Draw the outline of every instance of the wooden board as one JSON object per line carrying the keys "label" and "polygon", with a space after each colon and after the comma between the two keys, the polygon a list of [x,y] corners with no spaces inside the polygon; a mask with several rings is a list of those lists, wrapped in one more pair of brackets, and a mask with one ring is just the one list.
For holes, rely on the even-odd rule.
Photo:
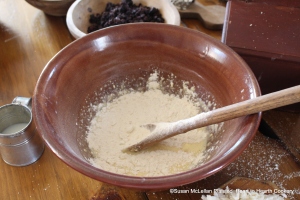
{"label": "wooden board", "polygon": [[270,190],[279,189],[273,182],[267,181],[261,181],[249,178],[241,177],[235,177],[229,181],[221,186],[220,188],[224,189],[227,187],[229,187],[231,189],[252,190]]}
{"label": "wooden board", "polygon": [[[300,28],[295,24],[299,24],[300,8],[300,0],[257,0],[245,1],[233,0],[228,1],[222,38],[222,42],[229,46],[243,58],[253,71],[257,79],[263,94],[266,94],[294,86],[300,85],[300,47],[299,43],[300,37]],[[285,110],[290,111],[295,111],[300,112],[300,102],[289,106],[285,106]]]}
{"label": "wooden board", "polygon": [[285,111],[277,110],[270,110],[272,111],[264,112],[263,115],[263,121],[265,122],[265,126],[275,134],[286,146],[293,155],[299,160],[300,160],[300,124],[299,113],[283,112]]}
{"label": "wooden board", "polygon": [[226,10],[225,6],[219,5],[208,5],[206,6],[196,1],[194,3],[189,6],[185,9],[179,9],[179,11],[181,18],[192,18],[200,20],[203,24],[205,28],[212,30],[221,30],[223,26],[225,17],[225,12]]}
{"label": "wooden board", "polygon": [[[281,191],[279,187],[274,184],[273,182],[267,181],[262,181],[249,178],[241,177],[235,177],[229,181],[220,187],[225,190],[227,187],[234,190],[247,191],[264,192],[267,194],[274,194],[279,193],[276,191]],[[285,200],[287,200],[290,198],[285,198]]]}

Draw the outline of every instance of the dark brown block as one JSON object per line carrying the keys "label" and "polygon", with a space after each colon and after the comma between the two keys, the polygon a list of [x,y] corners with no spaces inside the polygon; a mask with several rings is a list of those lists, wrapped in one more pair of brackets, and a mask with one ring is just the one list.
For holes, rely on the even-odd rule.
{"label": "dark brown block", "polygon": [[[253,71],[259,83],[263,94],[265,94],[297,85],[300,85],[300,0],[295,0],[233,0],[227,2],[225,21],[223,30],[222,41],[233,49],[246,61]],[[284,108],[284,110],[300,112],[300,103],[292,105]]]}

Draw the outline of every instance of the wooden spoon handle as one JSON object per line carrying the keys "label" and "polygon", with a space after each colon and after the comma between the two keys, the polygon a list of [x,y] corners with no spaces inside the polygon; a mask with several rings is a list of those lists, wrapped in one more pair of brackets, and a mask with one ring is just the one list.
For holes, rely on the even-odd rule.
{"label": "wooden spoon handle", "polygon": [[[180,126],[182,126],[182,130],[185,132],[193,129],[203,127],[205,126],[222,122],[239,117],[264,111],[269,110],[291,104],[295,103],[300,102],[300,85],[293,87],[268,94],[251,99],[224,107],[204,113],[200,114],[188,119],[181,120]],[[185,129],[184,126],[188,126]]]}
{"label": "wooden spoon handle", "polygon": [[194,129],[222,122],[239,117],[244,116],[279,107],[295,103],[300,101],[300,85],[294,87],[283,90],[248,100],[241,102],[217,109],[207,112],[201,113],[193,117],[169,123],[161,123],[151,124],[154,128],[153,132],[147,137],[141,141],[123,150],[126,151],[139,151],[167,138],[183,133],[187,132]]}

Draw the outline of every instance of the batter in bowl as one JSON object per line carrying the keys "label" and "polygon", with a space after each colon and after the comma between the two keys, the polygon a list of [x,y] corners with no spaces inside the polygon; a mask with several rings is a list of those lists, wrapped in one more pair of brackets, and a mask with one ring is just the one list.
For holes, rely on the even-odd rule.
{"label": "batter in bowl", "polygon": [[160,88],[157,73],[153,73],[150,77],[147,83],[148,90],[144,92],[132,91],[123,94],[109,102],[102,103],[94,107],[96,114],[93,118],[87,132],[87,142],[93,156],[89,161],[96,167],[115,173],[134,176],[160,176],[169,175],[186,171],[197,166],[204,158],[204,152],[206,148],[207,139],[210,133],[206,127],[167,139],[152,147],[143,151],[134,153],[122,152],[122,149],[129,146],[146,137],[150,132],[140,125],[150,123],[168,121],[175,121],[193,116],[201,112],[204,104],[200,99],[196,102],[191,99],[193,92],[193,88],[183,87],[186,95],[181,97],[171,94],[164,93]]}

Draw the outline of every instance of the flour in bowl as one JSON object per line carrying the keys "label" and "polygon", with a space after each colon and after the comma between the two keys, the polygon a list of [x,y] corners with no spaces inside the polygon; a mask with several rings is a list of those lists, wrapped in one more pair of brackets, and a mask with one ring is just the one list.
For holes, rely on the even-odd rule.
{"label": "flour in bowl", "polygon": [[157,73],[153,73],[150,77],[147,84],[148,90],[143,92],[139,91],[126,92],[113,100],[108,102],[102,103],[96,106],[96,114],[91,121],[87,135],[87,142],[93,156],[89,160],[94,166],[110,172],[127,175],[138,176],[161,176],[174,174],[189,170],[197,166],[203,159],[209,132],[206,128],[197,129],[184,134],[167,139],[154,146],[140,152],[130,153],[126,152],[122,152],[123,149],[146,137],[151,132],[140,125],[151,123],[171,121],[175,121],[193,116],[202,111],[199,102],[203,106],[203,102],[199,101],[196,103],[190,98],[194,89],[185,87],[186,95],[180,97],[163,92],[157,79]]}

